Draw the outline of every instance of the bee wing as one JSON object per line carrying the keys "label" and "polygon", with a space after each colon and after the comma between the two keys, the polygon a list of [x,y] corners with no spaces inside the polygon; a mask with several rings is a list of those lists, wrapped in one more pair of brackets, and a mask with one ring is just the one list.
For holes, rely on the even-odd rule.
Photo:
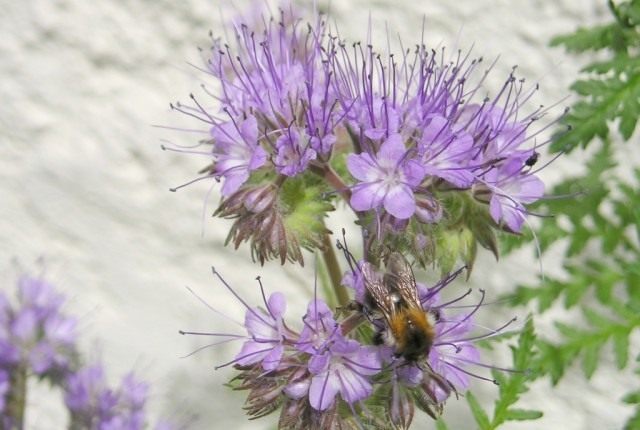
{"label": "bee wing", "polygon": [[373,266],[369,264],[366,264],[362,266],[362,271],[364,279],[364,284],[367,291],[371,296],[373,300],[386,319],[389,320],[395,312],[395,309],[392,294],[388,287],[374,270]]}
{"label": "bee wing", "polygon": [[417,290],[416,280],[410,265],[404,256],[400,253],[394,252],[388,257],[387,264],[387,272],[384,277],[384,282],[392,291],[396,291],[410,307],[414,307],[421,308],[420,301]]}

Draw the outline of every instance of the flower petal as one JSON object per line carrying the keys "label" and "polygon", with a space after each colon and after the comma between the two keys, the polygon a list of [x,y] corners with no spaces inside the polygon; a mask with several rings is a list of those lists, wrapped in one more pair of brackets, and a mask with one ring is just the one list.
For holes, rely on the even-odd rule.
{"label": "flower petal", "polygon": [[359,211],[364,211],[374,209],[380,207],[385,198],[385,188],[383,184],[379,182],[359,184],[353,187],[350,202],[354,210]]}
{"label": "flower petal", "polygon": [[318,411],[322,411],[327,409],[333,405],[336,396],[340,389],[339,379],[329,371],[327,371],[312,377],[309,392],[309,401],[311,406]]}
{"label": "flower petal", "polygon": [[384,199],[384,204],[385,210],[395,217],[402,220],[410,218],[414,214],[416,207],[415,199],[411,188],[406,185],[398,185],[390,189],[389,189]]}

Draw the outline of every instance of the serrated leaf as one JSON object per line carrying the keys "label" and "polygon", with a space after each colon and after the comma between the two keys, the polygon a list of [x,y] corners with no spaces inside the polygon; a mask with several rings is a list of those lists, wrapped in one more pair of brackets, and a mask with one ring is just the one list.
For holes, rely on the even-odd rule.
{"label": "serrated leaf", "polygon": [[506,420],[512,421],[533,420],[541,418],[543,416],[543,412],[534,410],[514,409],[508,409],[506,416]]}
{"label": "serrated leaf", "polygon": [[590,379],[595,371],[598,365],[600,354],[601,344],[590,344],[592,345],[587,345],[584,349],[582,365],[582,368],[586,378]]}
{"label": "serrated leaf", "polygon": [[628,333],[622,332],[618,332],[613,335],[613,342],[614,352],[617,368],[621,369],[625,368],[628,362],[629,350],[629,338]]}
{"label": "serrated leaf", "polygon": [[634,404],[640,404],[640,390],[626,394],[622,399],[623,403]]}
{"label": "serrated leaf", "polygon": [[488,416],[471,392],[467,392],[466,395],[467,403],[468,403],[475,420],[481,430],[488,430],[492,429]]}
{"label": "serrated leaf", "polygon": [[638,430],[640,427],[640,410],[636,410],[635,414],[629,418],[629,419],[625,424],[625,428],[624,426],[623,430]]}
{"label": "serrated leaf", "polygon": [[[588,143],[596,137],[604,139],[609,135],[609,126],[608,122],[620,117],[619,130],[625,139],[629,138],[635,129],[638,116],[632,112],[638,111],[637,98],[640,91],[640,73],[632,73],[636,70],[626,70],[629,79],[623,81],[617,76],[587,81],[580,81],[576,88],[586,97],[576,103],[570,113],[561,121],[573,127],[570,132],[556,135],[551,146],[552,152],[570,152],[578,146],[586,147]],[[628,113],[625,107],[629,108]]]}
{"label": "serrated leaf", "polygon": [[580,28],[573,33],[553,37],[550,43],[551,46],[564,46],[567,51],[572,52],[582,52],[590,50],[598,50],[610,47],[613,34],[617,26],[616,24],[608,24],[586,28]]}

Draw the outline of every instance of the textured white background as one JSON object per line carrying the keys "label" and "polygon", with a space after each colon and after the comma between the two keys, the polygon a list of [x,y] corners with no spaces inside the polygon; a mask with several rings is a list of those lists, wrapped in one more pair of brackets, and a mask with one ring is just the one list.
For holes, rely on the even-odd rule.
{"label": "textured white background", "polygon": [[[200,63],[196,45],[206,47],[209,28],[221,35],[221,19],[235,15],[234,6],[211,0],[168,1],[0,0],[0,266],[3,288],[12,289],[18,270],[12,256],[29,268],[39,256],[45,257],[48,275],[70,298],[68,311],[81,316],[82,350],[91,358],[104,360],[113,381],[132,368],[153,384],[150,413],[189,421],[192,428],[268,428],[268,422],[246,422],[241,410],[242,396],[219,386],[233,373],[212,368],[232,357],[234,348],[215,348],[190,358],[179,358],[203,344],[203,340],[178,336],[177,329],[234,330],[233,326],[200,304],[184,287],[189,285],[217,309],[240,320],[244,311],[209,273],[214,264],[243,296],[254,302],[260,299],[253,278],[260,273],[268,287],[290,291],[290,311],[295,316],[301,315],[313,274],[313,263],[304,268],[252,265],[246,248],[234,252],[221,246],[229,224],[203,215],[203,201],[209,185],[201,182],[174,195],[167,190],[193,177],[204,161],[159,150],[161,138],[185,144],[196,137],[155,128],[151,124],[178,125],[183,119],[168,110],[168,101],[183,99],[198,86],[203,76],[185,63]],[[551,104],[566,94],[581,62],[545,45],[552,35],[606,19],[604,0],[514,1],[503,0],[411,1],[334,1],[334,15],[344,37],[364,38],[369,10],[375,30],[374,40],[383,40],[385,21],[392,35],[398,31],[408,46],[419,39],[422,17],[426,16],[427,44],[468,47],[475,42],[474,53],[490,59],[502,55],[489,82],[489,93],[494,93],[513,64],[519,64],[519,74],[543,85],[535,103]],[[617,401],[630,387],[630,374],[600,371],[587,383],[577,371],[572,371],[555,390],[545,381],[535,383],[520,407],[543,409],[546,415],[542,421],[504,426],[515,429],[617,429],[631,412]],[[535,277],[538,265],[530,248],[498,264],[482,254],[472,279],[493,294]],[[62,429],[66,418],[58,395],[45,387],[33,386],[29,398],[28,429]],[[445,413],[453,428],[470,429],[466,402],[451,400]],[[544,173],[549,181],[581,167],[579,161],[556,163]],[[478,395],[489,405],[497,390],[489,384],[478,384]],[[347,215],[338,214],[332,225],[337,229],[350,224]],[[545,270],[553,272],[559,262],[544,260]],[[486,323],[495,325],[511,316],[507,315]],[[432,428],[426,419],[419,428]]]}

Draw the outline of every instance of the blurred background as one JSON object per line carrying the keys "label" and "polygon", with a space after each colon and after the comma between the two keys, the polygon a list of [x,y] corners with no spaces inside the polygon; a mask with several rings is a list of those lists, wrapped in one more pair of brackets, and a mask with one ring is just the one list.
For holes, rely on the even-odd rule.
{"label": "blurred background", "polygon": [[[194,143],[197,136],[158,128],[153,125],[202,127],[169,110],[169,101],[186,100],[207,76],[188,64],[202,64],[197,47],[209,47],[208,31],[223,37],[222,25],[255,2],[201,0],[103,0],[95,3],[79,0],[0,0],[0,179],[0,272],[2,288],[12,292],[20,267],[37,270],[41,256],[48,276],[69,298],[67,312],[80,316],[81,348],[86,357],[103,360],[114,383],[130,369],[152,384],[150,415],[168,417],[197,429],[224,428],[250,429],[271,428],[270,420],[248,422],[241,410],[244,395],[221,387],[232,375],[232,369],[213,369],[232,358],[238,345],[222,345],[182,359],[208,340],[179,336],[178,329],[238,332],[238,328],[203,305],[185,287],[190,287],[213,307],[239,320],[245,310],[210,273],[213,264],[246,300],[256,303],[261,299],[254,278],[261,274],[267,289],[287,291],[290,317],[302,316],[311,290],[314,271],[313,255],[305,254],[306,267],[253,264],[246,246],[237,251],[222,246],[231,223],[210,217],[219,197],[214,190],[206,202],[211,183],[200,182],[172,194],[169,189],[192,179],[206,161],[160,150],[163,139],[182,144]],[[419,41],[423,20],[427,45],[469,49],[488,60],[500,57],[486,84],[487,93],[494,95],[513,66],[518,64],[518,75],[542,85],[534,103],[550,105],[569,95],[569,88],[582,64],[559,49],[547,47],[551,36],[606,19],[604,0],[513,1],[503,0],[414,1],[368,0],[333,2],[331,16],[346,39],[365,39],[369,18],[374,29],[373,42],[385,47],[387,29],[393,40],[397,32],[408,47]],[[631,372],[608,372],[602,368],[589,383],[574,370],[554,389],[546,379],[537,381],[518,407],[543,410],[543,420],[505,426],[516,429],[618,429],[632,411],[617,401],[628,388]],[[497,263],[487,251],[480,254],[470,281],[495,297],[522,282],[533,282],[541,266],[532,248],[524,248]],[[29,389],[27,421],[29,429],[64,429],[67,417],[59,394],[35,383]],[[577,152],[541,172],[547,184],[583,169]],[[451,399],[444,414],[452,429],[471,428],[467,402]],[[496,327],[519,311],[522,322],[527,311],[496,307],[484,313],[484,325]],[[473,389],[484,405],[491,405],[496,395],[496,387],[481,382]],[[334,232],[353,225],[348,213],[337,211],[329,223]],[[557,273],[561,263],[550,252],[541,263],[547,273]],[[509,359],[499,355],[486,361],[509,365]],[[422,416],[415,428],[433,428]]]}

